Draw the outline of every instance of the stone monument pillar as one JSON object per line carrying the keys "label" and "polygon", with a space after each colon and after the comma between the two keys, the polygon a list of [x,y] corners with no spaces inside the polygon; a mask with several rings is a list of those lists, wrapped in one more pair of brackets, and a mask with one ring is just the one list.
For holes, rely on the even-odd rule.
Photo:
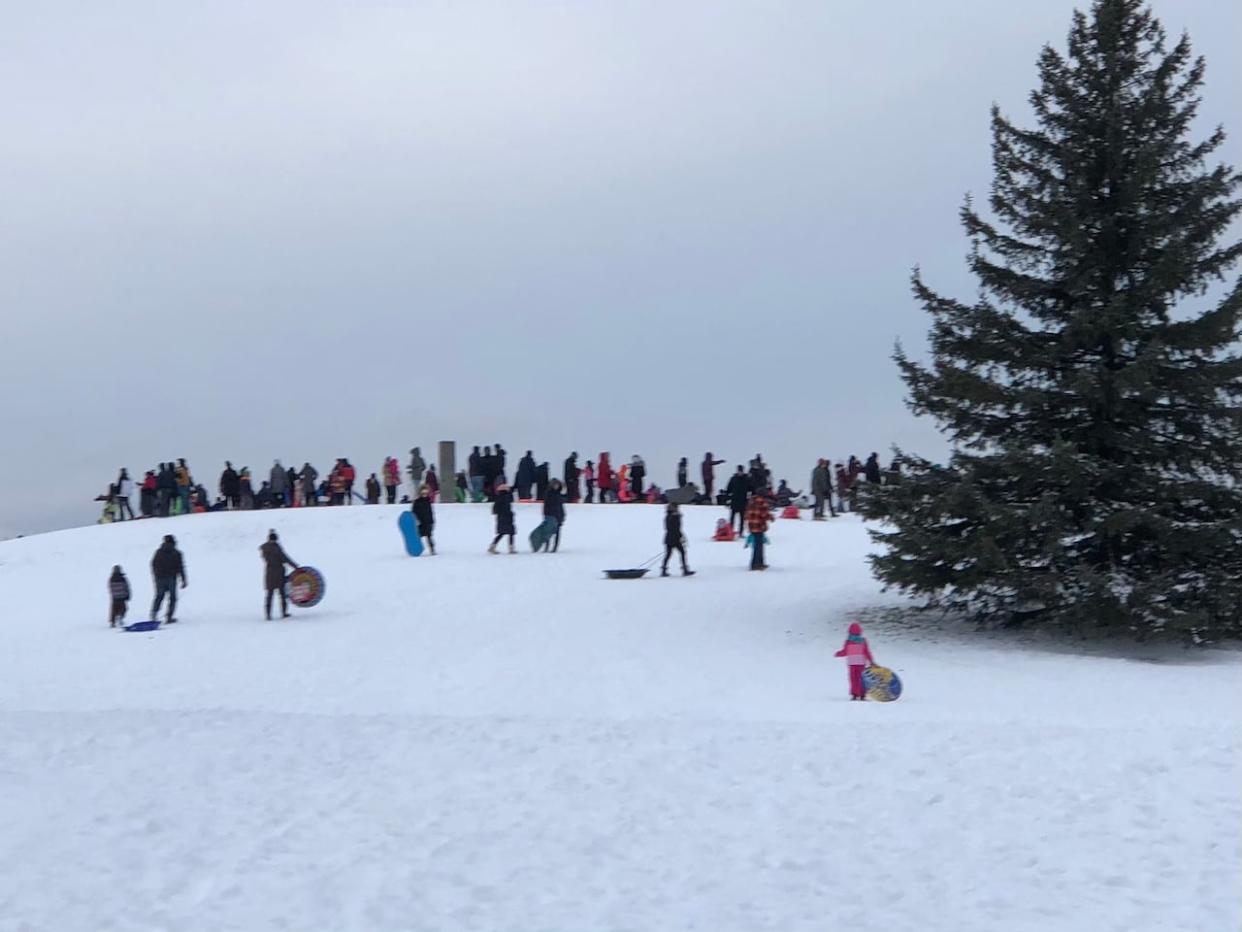
{"label": "stone monument pillar", "polygon": [[456,474],[455,459],[455,441],[439,441],[437,472],[440,484],[440,490],[439,503],[455,503]]}

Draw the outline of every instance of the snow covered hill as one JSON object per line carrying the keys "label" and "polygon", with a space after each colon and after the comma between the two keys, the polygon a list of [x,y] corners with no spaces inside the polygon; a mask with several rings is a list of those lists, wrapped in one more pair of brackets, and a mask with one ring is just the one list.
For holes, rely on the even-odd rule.
{"label": "snow covered hill", "polygon": [[[395,529],[396,507],[364,507],[211,515],[79,529],[0,544],[0,592],[5,632],[0,687],[0,930],[518,929],[1189,930],[1242,928],[1236,881],[1242,862],[1242,660],[1237,652],[1157,648],[1079,653],[1034,641],[969,635],[952,627],[906,633],[887,618],[902,602],[881,592],[866,570],[867,534],[857,520],[779,522],[771,534],[770,572],[750,574],[741,545],[708,542],[717,509],[687,509],[692,578],[604,581],[601,569],[635,565],[661,549],[661,509],[644,506],[572,507],[559,555],[486,555],[492,516],[481,506],[440,507],[436,558],[407,559]],[[123,564],[136,591],[130,620],[144,616],[151,596],[148,562],[163,533],[175,533],[190,575],[175,627],[145,635],[108,630],[106,580],[113,563]],[[329,585],[324,603],[285,622],[263,622],[259,544],[272,526],[293,558],[321,568]],[[862,618],[878,659],[902,673],[908,694],[892,705],[849,703],[838,647],[852,618]],[[537,519],[519,509],[521,537]]]}

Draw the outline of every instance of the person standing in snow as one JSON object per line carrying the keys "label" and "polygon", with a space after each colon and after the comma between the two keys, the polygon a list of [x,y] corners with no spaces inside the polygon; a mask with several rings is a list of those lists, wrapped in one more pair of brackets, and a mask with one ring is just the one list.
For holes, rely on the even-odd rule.
{"label": "person standing in snow", "polygon": [[479,446],[474,446],[467,460],[467,472],[473,497],[477,498],[481,496],[483,492],[484,482],[482,464],[482,457]]}
{"label": "person standing in snow", "polygon": [[248,468],[244,466],[239,472],[239,484],[240,506],[242,510],[252,510],[254,507],[254,493],[252,483],[251,474]]}
{"label": "person standing in snow", "polygon": [[561,536],[561,528],[565,520],[566,515],[564,507],[563,489],[562,484],[559,480],[553,478],[546,489],[543,504],[543,516],[553,518],[558,525],[551,546],[551,552],[557,552]]}
{"label": "person standing in snow", "polygon": [[498,545],[503,537],[508,537],[508,550],[510,554],[516,553],[515,540],[516,529],[513,508],[513,496],[507,484],[501,482],[496,488],[495,497],[492,511],[496,518],[496,534],[487,551],[492,554],[496,554]]}
{"label": "person standing in snow", "polygon": [[631,461],[629,478],[631,487],[631,492],[634,501],[641,501],[643,494],[643,483],[646,473],[645,463],[639,455],[634,454]]}
{"label": "person standing in snow", "polygon": [[380,503],[381,487],[378,479],[375,473],[371,473],[365,483],[365,493],[366,503],[370,505],[377,505]]}
{"label": "person standing in snow", "polygon": [[847,663],[851,701],[862,701],[867,698],[863,682],[863,670],[875,663],[867,642],[862,633],[861,625],[855,621],[849,625],[847,638],[842,649],[835,653],[834,657],[844,657]]}
{"label": "person standing in snow", "polygon": [[863,467],[863,472],[867,482],[878,485],[882,483],[882,472],[877,452],[872,452]]}
{"label": "person standing in snow", "polygon": [[516,472],[515,481],[517,496],[518,500],[529,500],[531,496],[531,491],[536,479],[537,467],[531,450],[527,450],[525,454],[519,461]]}
{"label": "person standing in snow", "polygon": [[415,447],[410,450],[411,458],[407,470],[411,483],[411,498],[416,497],[418,489],[422,484],[427,465],[423,458],[419,447]]}
{"label": "person standing in snow", "polygon": [[287,474],[279,460],[275,460],[269,474],[269,481],[268,486],[271,492],[273,500],[273,507],[281,507],[286,505],[286,496]]}
{"label": "person standing in snow", "polygon": [[605,503],[610,499],[616,502],[615,487],[615,476],[610,463],[610,453],[601,451],[597,472],[597,483],[600,494],[599,499],[600,503]]}
{"label": "person standing in snow", "polygon": [[593,462],[587,459],[582,475],[583,480],[585,484],[585,495],[584,502],[589,503],[594,503],[595,477],[596,476]]}
{"label": "person standing in snow", "polygon": [[144,517],[154,516],[157,512],[157,482],[155,470],[147,470],[140,489],[140,511]]}
{"label": "person standing in snow", "polygon": [[745,514],[747,505],[751,492],[751,487],[743,466],[739,464],[736,472],[731,478],[725,490],[729,497],[730,513],[729,525],[731,529],[735,518],[737,522],[737,532],[740,537],[745,532]]}
{"label": "person standing in snow", "polygon": [[155,596],[151,611],[151,620],[156,619],[165,595],[169,598],[166,620],[168,624],[175,623],[174,613],[177,600],[177,582],[180,578],[181,589],[187,588],[188,583],[182,554],[176,547],[175,538],[171,535],[165,535],[151,562],[152,573],[155,586]]}
{"label": "person standing in snow", "polygon": [[667,507],[664,523],[665,529],[664,541],[665,551],[661,571],[661,577],[668,577],[668,565],[673,551],[677,551],[680,557],[683,577],[695,574],[688,568],[685,547],[685,542],[682,530],[682,517],[677,504],[671,502]]}
{"label": "person standing in snow", "polygon": [[701,465],[701,474],[704,486],[704,494],[708,503],[712,500],[714,485],[714,470],[715,466],[723,464],[725,460],[713,458],[713,454],[710,451],[706,453]]}
{"label": "person standing in snow", "polygon": [[132,483],[126,469],[121,467],[115,487],[115,493],[114,502],[117,507],[117,520],[124,521],[127,513],[131,520],[135,518],[129,498]]}
{"label": "person standing in snow", "polygon": [[180,458],[175,472],[176,494],[180,503],[180,514],[187,514],[191,513],[190,491],[194,483],[190,472],[184,458]]}
{"label": "person standing in snow", "polygon": [[771,514],[768,501],[763,493],[755,493],[751,497],[746,509],[746,521],[749,534],[747,542],[752,548],[751,570],[766,570],[768,567],[765,561],[764,549],[766,542],[766,534],[771,522]]}
{"label": "person standing in snow", "polygon": [[219,483],[219,491],[222,498],[224,498],[229,508],[236,509],[240,507],[239,475],[228,460],[226,462],[225,468],[222,472]]}
{"label": "person standing in snow", "polygon": [[575,450],[564,462],[564,480],[567,502],[576,503],[580,497],[579,479],[581,471],[577,464],[578,455]]}
{"label": "person standing in snow", "polygon": [[536,468],[535,479],[535,496],[537,501],[544,501],[550,481],[549,463],[543,462]]}
{"label": "person standing in snow", "polygon": [[131,597],[131,592],[128,581],[119,565],[115,565],[109,579],[109,593],[111,602],[109,623],[111,627],[116,627],[118,623],[123,621],[127,612],[127,604]]}
{"label": "person standing in snow", "polygon": [[814,498],[814,520],[825,520],[824,508],[825,502],[834,518],[836,514],[831,499],[831,477],[826,459],[820,458],[811,476],[811,491]]}
{"label": "person standing in snow", "polygon": [[271,620],[273,594],[278,592],[280,598],[282,618],[289,618],[287,595],[285,590],[286,578],[284,571],[285,564],[296,570],[299,566],[283,551],[275,531],[271,529],[265,543],[259,547],[265,566],[265,619]]}
{"label": "person standing in snow", "polygon": [[397,488],[400,482],[400,469],[396,457],[387,457],[383,466],[383,478],[387,499],[387,505],[395,504],[397,499]]}
{"label": "person standing in snow", "polygon": [[677,477],[677,481],[676,488],[684,488],[688,483],[688,459],[684,457],[679,460],[676,473]]}
{"label": "person standing in snow", "polygon": [[429,465],[426,470],[424,486],[429,490],[431,502],[436,502],[440,493],[440,483],[434,465]]}
{"label": "person standing in snow", "polygon": [[318,506],[317,488],[318,472],[309,462],[305,462],[299,475],[299,480],[302,487],[303,506]]}
{"label": "person standing in snow", "polygon": [[[411,509],[417,524],[418,536],[427,540],[430,555],[435,555],[435,549],[433,537],[434,525],[434,514],[431,495],[432,495],[429,485],[425,484],[420,487],[418,495],[412,504]],[[427,476],[429,481],[434,474],[430,469]]]}

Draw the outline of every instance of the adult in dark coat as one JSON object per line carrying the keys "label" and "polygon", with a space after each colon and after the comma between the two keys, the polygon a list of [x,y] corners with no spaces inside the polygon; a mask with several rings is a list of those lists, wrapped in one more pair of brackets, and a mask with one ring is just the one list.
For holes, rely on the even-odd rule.
{"label": "adult in dark coat", "polygon": [[[419,536],[427,539],[430,554],[435,556],[435,550],[433,537],[434,523],[434,513],[432,505],[430,488],[425,484],[420,489],[419,494],[412,504],[411,509],[417,523]],[[429,469],[429,475],[433,474]]]}
{"label": "adult in dark coat", "polygon": [[634,501],[642,502],[643,498],[643,484],[646,473],[645,463],[640,456],[634,455],[631,460],[629,477],[631,486],[631,492],[634,497]]}
{"label": "adult in dark coat", "polygon": [[175,538],[171,535],[165,535],[162,543],[155,553],[151,563],[152,574],[155,586],[155,597],[151,611],[151,620],[156,618],[165,595],[169,598],[166,623],[175,623],[174,615],[177,598],[177,580],[180,579],[183,590],[188,584],[182,553],[175,547]]}
{"label": "adult in dark coat", "polygon": [[274,507],[280,507],[287,504],[286,498],[287,472],[277,459],[269,471],[269,485],[273,498]]}
{"label": "adult in dark coat", "polygon": [[564,479],[567,500],[572,503],[579,501],[580,495],[579,479],[581,471],[577,464],[578,453],[574,452],[564,461]]}
{"label": "adult in dark coat", "polygon": [[496,534],[487,552],[494,554],[498,552],[497,547],[501,540],[507,536],[509,540],[509,553],[516,553],[514,539],[516,531],[513,507],[513,496],[507,484],[501,483],[497,487],[492,511],[496,518]]}
{"label": "adult in dark coat", "polygon": [[710,451],[706,453],[701,465],[701,473],[704,489],[704,493],[709,502],[713,496],[714,482],[714,470],[715,466],[725,463],[724,459],[713,459],[713,455]]}
{"label": "adult in dark coat", "polygon": [[684,457],[679,460],[677,468],[677,479],[676,488],[684,488],[688,483],[688,459]]}
{"label": "adult in dark coat", "polygon": [[492,451],[491,446],[485,446],[483,455],[481,459],[481,466],[483,477],[483,492],[489,501],[494,500],[494,487],[499,474],[499,459]]}
{"label": "adult in dark coat", "polygon": [[535,484],[536,500],[543,501],[549,485],[550,479],[549,464],[546,461],[537,467],[535,475]]}
{"label": "adult in dark coat", "polygon": [[864,475],[869,483],[880,484],[882,480],[882,472],[878,457],[878,453],[872,452],[868,458],[863,468]]}
{"label": "adult in dark coat", "polygon": [[226,461],[226,466],[221,475],[219,487],[220,495],[227,501],[229,508],[236,509],[240,507],[240,487],[238,474],[230,462]]}
{"label": "adult in dark coat", "polygon": [[158,507],[158,513],[160,517],[169,517],[171,501],[177,490],[176,475],[170,463],[161,463],[157,479]]}
{"label": "adult in dark coat", "polygon": [[287,598],[285,590],[286,576],[284,570],[285,564],[296,570],[299,566],[284,552],[279,542],[275,530],[269,532],[267,541],[259,547],[265,566],[265,619],[271,620],[273,594],[278,592],[280,598],[282,618],[289,618]]}
{"label": "adult in dark coat", "polygon": [[738,524],[738,535],[742,534],[745,528],[744,519],[746,509],[751,490],[751,483],[744,471],[744,467],[739,464],[736,472],[731,478],[726,488],[726,492],[729,498],[730,514],[730,524],[732,528],[735,517]]}
{"label": "adult in dark coat", "polygon": [[665,551],[661,571],[661,577],[668,577],[668,564],[674,551],[679,552],[683,576],[693,575],[693,571],[688,570],[682,526],[682,518],[678,505],[674,503],[669,503],[666,510],[664,543]]}
{"label": "adult in dark coat", "polygon": [[472,493],[479,494],[483,493],[484,480],[483,476],[482,455],[478,446],[474,446],[468,457],[467,466],[467,472],[470,482]]}
{"label": "adult in dark coat", "polygon": [[537,468],[533,458],[532,451],[528,450],[518,463],[515,480],[518,500],[531,499],[531,487],[535,484]]}
{"label": "adult in dark coat", "polygon": [[561,527],[565,520],[566,515],[564,507],[563,483],[556,479],[552,479],[545,492],[545,496],[543,500],[543,517],[556,519],[557,529],[551,544],[551,552],[557,552],[561,534]]}

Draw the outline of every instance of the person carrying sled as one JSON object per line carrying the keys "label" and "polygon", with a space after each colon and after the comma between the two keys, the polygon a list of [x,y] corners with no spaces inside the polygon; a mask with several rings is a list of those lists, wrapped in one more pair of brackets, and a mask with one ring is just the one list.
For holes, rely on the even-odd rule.
{"label": "person carrying sled", "polygon": [[[434,514],[430,487],[426,483],[420,486],[418,496],[412,504],[411,509],[417,524],[418,533],[420,538],[426,538],[430,555],[435,555],[435,549],[433,537],[434,523]],[[435,474],[429,471],[427,476],[428,480]]]}
{"label": "person carrying sled", "polygon": [[544,518],[551,518],[556,521],[556,529],[553,536],[544,546],[545,551],[549,549],[554,553],[558,551],[561,534],[561,528],[565,520],[565,514],[562,482],[556,479],[552,479],[545,493],[542,510]]}
{"label": "person carrying sled", "polygon": [[271,529],[265,543],[259,547],[265,566],[265,619],[271,620],[273,593],[278,592],[280,597],[282,618],[289,618],[287,595],[285,589],[286,582],[285,565],[298,569],[298,565],[283,551],[275,531]]}
{"label": "person carrying sled", "polygon": [[683,576],[695,575],[693,571],[688,568],[685,547],[685,541],[682,529],[682,517],[678,505],[670,502],[667,506],[664,523],[665,529],[664,541],[665,547],[665,552],[661,570],[661,577],[668,577],[668,565],[673,552],[677,551],[680,557]]}
{"label": "person carrying sled", "polygon": [[120,566],[115,565],[109,579],[109,593],[111,602],[109,623],[111,627],[116,627],[118,623],[123,621],[127,612],[127,604],[131,597],[131,592],[129,584]]}
{"label": "person carrying sled", "polygon": [[500,482],[496,487],[492,511],[496,518],[496,534],[487,551],[492,554],[498,553],[497,547],[503,537],[508,537],[508,552],[512,554],[517,552],[515,546],[515,535],[516,531],[513,507],[513,496],[508,485]]}
{"label": "person carrying sled", "polygon": [[176,623],[174,615],[177,598],[177,580],[180,579],[182,589],[186,588],[188,584],[182,553],[176,548],[175,538],[171,535],[165,535],[151,562],[151,566],[155,587],[155,596],[151,611],[151,620],[156,619],[165,595],[169,598],[166,620],[167,624]]}
{"label": "person carrying sled", "polygon": [[833,654],[837,658],[844,657],[847,662],[851,701],[865,701],[866,693],[863,681],[863,670],[875,663],[866,640],[863,636],[861,625],[857,622],[852,622],[848,629],[848,635],[842,649]]}

